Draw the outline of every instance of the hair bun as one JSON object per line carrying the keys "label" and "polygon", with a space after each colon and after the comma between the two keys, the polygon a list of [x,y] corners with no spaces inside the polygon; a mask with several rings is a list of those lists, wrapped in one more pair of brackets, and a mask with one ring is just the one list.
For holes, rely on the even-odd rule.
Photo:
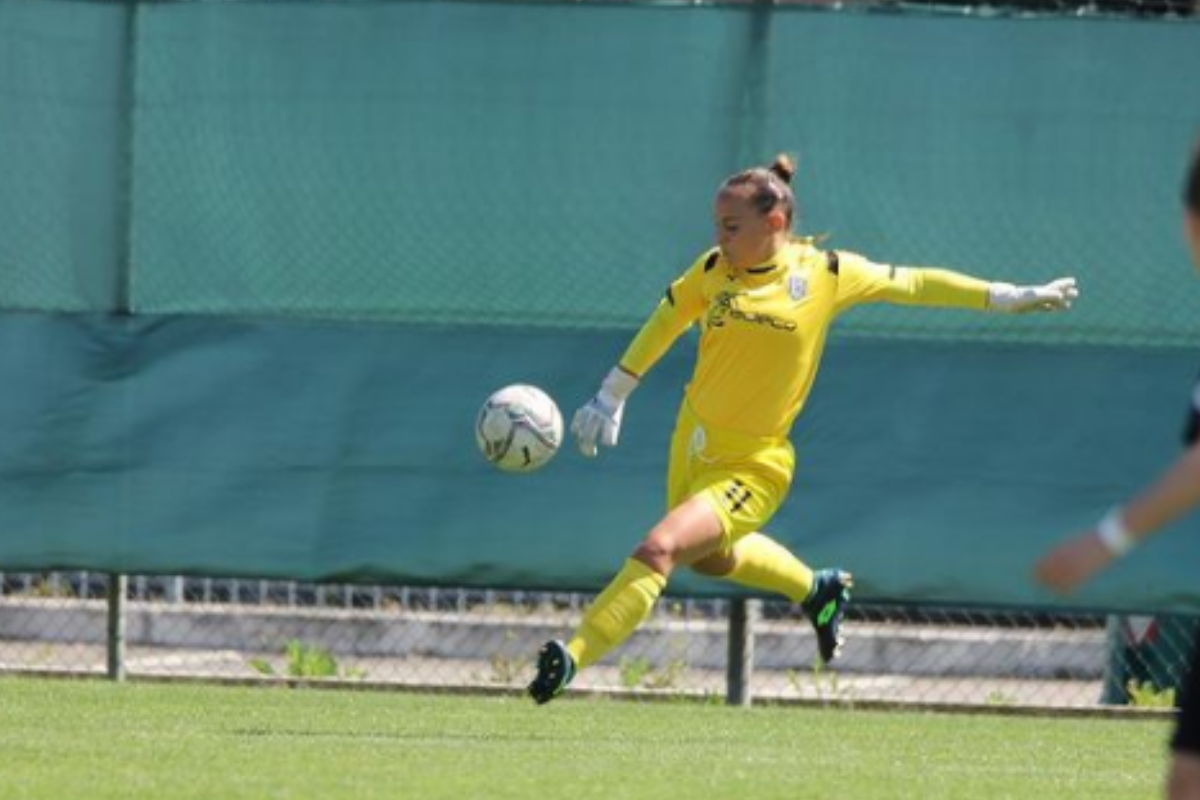
{"label": "hair bun", "polygon": [[768,169],[786,184],[790,184],[796,172],[796,164],[793,158],[789,155],[785,153],[778,154],[774,161]]}

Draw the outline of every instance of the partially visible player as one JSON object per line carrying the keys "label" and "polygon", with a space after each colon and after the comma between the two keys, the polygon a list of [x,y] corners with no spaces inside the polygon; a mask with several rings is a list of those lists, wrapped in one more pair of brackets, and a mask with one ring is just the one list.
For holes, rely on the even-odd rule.
{"label": "partially visible player", "polygon": [[[1155,482],[1122,506],[1116,507],[1093,528],[1079,534],[1054,548],[1037,563],[1035,570],[1037,580],[1060,593],[1069,592],[1105,568],[1139,542],[1200,505],[1200,384],[1199,380],[1193,390],[1184,435],[1185,449]],[[1199,646],[1194,652],[1182,698],[1182,709],[1171,744],[1173,754],[1167,784],[1167,796],[1172,800],[1200,800],[1200,650]],[[1184,230],[1194,265],[1200,272],[1200,144],[1198,140],[1188,171],[1185,186]]]}
{"label": "partially visible player", "polygon": [[540,704],[557,696],[577,674],[623,642],[646,617],[678,566],[780,595],[800,604],[815,629],[821,660],[833,660],[841,644],[840,628],[852,577],[840,569],[813,570],[761,531],[784,500],[792,479],[795,458],[788,434],[811,389],[831,322],[842,312],[861,303],[882,302],[1008,312],[1049,311],[1067,308],[1077,293],[1074,279],[1064,278],[1039,287],[991,283],[946,270],[878,264],[849,252],[818,249],[813,242],[792,236],[796,203],[790,184],[795,171],[792,159],[780,155],[769,168],[751,168],[727,178],[716,193],[714,212],[716,247],[705,252],[675,281],[590,402],[576,412],[571,428],[584,455],[596,456],[597,445],[616,446],[626,401],[643,377],[690,325],[700,324],[701,334],[694,374],[685,391],[670,449],[666,516],[654,526],[608,586],[589,607],[570,642],[550,641],[542,647],[529,693]]}

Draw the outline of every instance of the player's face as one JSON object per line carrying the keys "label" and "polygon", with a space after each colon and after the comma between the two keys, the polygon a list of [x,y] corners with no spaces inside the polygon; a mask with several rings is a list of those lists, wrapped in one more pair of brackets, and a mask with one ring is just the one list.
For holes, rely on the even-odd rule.
{"label": "player's face", "polygon": [[779,247],[779,225],[772,221],[772,215],[760,213],[749,201],[749,190],[741,187],[736,187],[718,192],[714,207],[714,218],[716,242],[730,265],[735,269],[747,268],[769,260]]}

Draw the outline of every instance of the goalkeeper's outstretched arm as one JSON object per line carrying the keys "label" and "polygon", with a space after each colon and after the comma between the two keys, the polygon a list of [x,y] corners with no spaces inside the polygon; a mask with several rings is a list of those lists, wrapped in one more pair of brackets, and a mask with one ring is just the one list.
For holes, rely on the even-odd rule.
{"label": "goalkeeper's outstretched arm", "polygon": [[955,307],[1007,313],[1067,310],[1078,296],[1077,281],[1072,277],[1060,278],[1045,284],[1017,285],[1005,282],[989,282],[947,269],[914,267],[896,267],[895,291],[885,297],[889,302],[938,307]]}
{"label": "goalkeeper's outstretched arm", "polygon": [[967,309],[1008,313],[1019,313],[1067,310],[1080,293],[1074,277],[1060,278],[1045,284],[1023,285],[983,280],[960,272],[942,268],[877,264],[854,254],[840,254],[839,263],[843,265],[839,290],[839,310],[858,303],[883,302],[908,305]]}

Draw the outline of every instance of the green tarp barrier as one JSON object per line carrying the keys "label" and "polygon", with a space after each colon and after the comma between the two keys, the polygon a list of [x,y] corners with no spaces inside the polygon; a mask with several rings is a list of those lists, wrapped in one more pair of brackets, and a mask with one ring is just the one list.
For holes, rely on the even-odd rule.
{"label": "green tarp barrier", "polygon": [[[1027,579],[1033,557],[1147,481],[1175,450],[1200,336],[1200,293],[1179,240],[1179,177],[1199,119],[1200,25],[1188,20],[993,19],[745,7],[424,2],[0,2],[0,569],[82,569],[589,589],[600,586],[660,512],[666,438],[690,358],[681,346],[636,395],[621,448],[594,465],[566,452],[546,472],[523,479],[497,475],[475,453],[470,429],[478,403],[499,385],[522,380],[544,385],[570,411],[587,397],[667,283],[709,242],[711,192],[727,173],[787,149],[799,156],[802,229],[882,260],[943,265],[1020,282],[1077,274],[1085,296],[1071,314],[1019,319],[890,308],[859,310],[840,322],[808,413],[795,434],[801,459],[795,494],[771,530],[814,563],[840,563],[857,572],[861,595],[894,600],[1044,604]],[[1195,536],[1158,539],[1073,601],[1107,609],[1196,611]],[[680,590],[727,593],[729,586],[688,579]]]}
{"label": "green tarp barrier", "polygon": [[[624,335],[276,322],[221,322],[192,318],[10,316],[0,319],[0,385],[22,387],[5,395],[0,430],[0,561],[5,569],[67,568],[560,589],[593,589],[603,584],[663,510],[666,444],[690,361],[686,346],[669,355],[632,399],[620,447],[591,462],[567,447],[542,472],[517,477],[494,470],[475,449],[472,424],[479,405],[495,387],[516,380],[544,386],[568,413],[594,390],[593,364],[608,362]],[[1192,353],[1092,349],[834,343],[809,412],[796,434],[800,465],[792,496],[769,530],[815,564],[841,564],[856,571],[861,595],[881,599],[1016,604],[1045,601],[1027,579],[1032,561],[1054,538],[1103,512],[1105,503],[1175,450],[1181,408],[1170,390],[1192,377]],[[1113,608],[1200,609],[1194,571],[1200,539],[1180,535],[1153,542],[1078,598]],[[730,585],[689,577],[673,587],[696,594],[729,593]],[[1141,424],[1113,427],[1107,421],[1137,408]],[[1114,368],[1139,377],[1113,383]]]}

